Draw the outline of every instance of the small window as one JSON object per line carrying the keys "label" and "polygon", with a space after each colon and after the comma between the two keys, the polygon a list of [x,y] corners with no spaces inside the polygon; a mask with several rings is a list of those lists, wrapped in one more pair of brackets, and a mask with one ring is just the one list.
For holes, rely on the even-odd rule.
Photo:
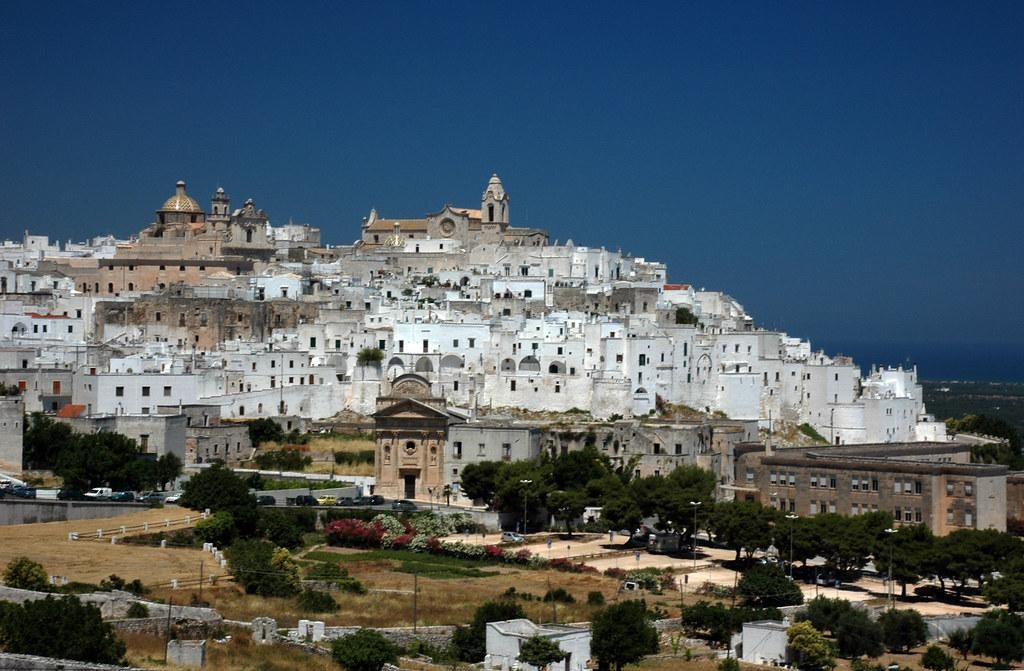
{"label": "small window", "polygon": [[171,397],[172,393],[172,387],[170,386],[164,386],[163,389],[163,396],[166,397]]}
{"label": "small window", "polygon": [[119,386],[115,387],[115,396],[118,397],[123,397],[124,395],[124,387],[122,386]]}
{"label": "small window", "polygon": [[973,485],[968,483],[965,483],[964,488],[964,495],[967,496],[972,496],[973,494]]}
{"label": "small window", "polygon": [[150,387],[148,386],[143,386],[142,389],[142,396],[145,397],[149,397],[150,395]]}

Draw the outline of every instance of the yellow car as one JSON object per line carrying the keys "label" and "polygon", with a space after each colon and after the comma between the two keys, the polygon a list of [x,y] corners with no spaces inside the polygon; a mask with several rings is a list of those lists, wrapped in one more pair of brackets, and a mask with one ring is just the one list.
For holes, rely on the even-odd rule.
{"label": "yellow car", "polygon": [[335,505],[337,498],[335,495],[331,495],[322,495],[317,497],[317,501],[318,505]]}

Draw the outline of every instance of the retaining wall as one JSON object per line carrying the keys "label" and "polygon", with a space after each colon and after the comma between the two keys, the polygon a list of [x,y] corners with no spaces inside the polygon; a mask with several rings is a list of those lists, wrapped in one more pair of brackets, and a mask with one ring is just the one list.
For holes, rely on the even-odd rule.
{"label": "retaining wall", "polygon": [[8,496],[0,501],[0,526],[7,525],[67,521],[113,517],[144,509],[146,504],[108,502],[43,500],[39,499],[14,499]]}
{"label": "retaining wall", "polygon": [[101,664],[95,664],[73,660],[59,659],[0,652],[0,671],[143,671],[135,667],[126,667]]}

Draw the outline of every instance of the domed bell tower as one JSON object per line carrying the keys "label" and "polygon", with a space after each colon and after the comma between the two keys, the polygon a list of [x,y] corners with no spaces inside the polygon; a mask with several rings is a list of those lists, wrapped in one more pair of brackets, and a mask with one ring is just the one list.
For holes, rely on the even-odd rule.
{"label": "domed bell tower", "polygon": [[486,189],[483,194],[481,208],[481,224],[499,224],[503,231],[509,224],[509,213],[510,199],[504,188],[500,179],[495,173],[490,179]]}

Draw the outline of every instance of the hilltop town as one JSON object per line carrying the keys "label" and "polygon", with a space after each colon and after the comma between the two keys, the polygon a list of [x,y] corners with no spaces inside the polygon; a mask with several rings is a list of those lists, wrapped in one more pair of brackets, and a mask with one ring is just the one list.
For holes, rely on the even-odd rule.
{"label": "hilltop town", "polygon": [[[567,671],[615,658],[598,640],[624,621],[657,619],[659,630],[635,661],[670,644],[683,626],[709,635],[709,655],[724,646],[752,662],[791,663],[792,630],[779,611],[849,579],[856,586],[842,596],[877,608],[933,576],[943,586],[935,616],[968,610],[978,625],[983,585],[1011,562],[1019,542],[1004,532],[1024,519],[1024,480],[977,450],[1007,448],[999,438],[947,434],[946,424],[927,413],[917,369],[872,366],[866,376],[850,357],[815,350],[806,339],[763,327],[729,294],[671,280],[665,263],[557,239],[558,231],[514,226],[512,199],[498,175],[491,176],[478,203],[442,206],[428,214],[370,212],[338,236],[359,235],[351,244],[326,244],[320,229],[304,224],[275,225],[251,197],[238,208],[219,186],[204,208],[181,180],[135,236],[60,243],[30,232],[0,248],[0,475],[21,483],[18,499],[46,491],[75,502],[44,510],[3,502],[6,525],[118,513],[131,521],[84,532],[73,520],[58,528],[64,538],[44,553],[55,571],[80,571],[71,580],[101,581],[118,561],[139,571],[135,592],[109,575],[114,597],[94,597],[108,617],[126,622],[155,612],[150,624],[120,624],[121,630],[169,636],[170,616],[204,642],[230,620],[260,642],[288,642],[316,655],[321,640],[353,638],[358,624],[436,660],[521,668],[523,641],[539,637],[560,644]],[[499,623],[471,610],[488,597],[450,595],[440,583],[454,577],[493,592],[493,575],[506,589],[501,604],[538,599],[548,624],[508,606]],[[430,631],[420,636],[423,613],[389,613],[382,604],[407,592],[401,573],[414,573],[414,605],[422,571],[437,609],[425,611]],[[703,597],[746,597],[746,615],[709,634]],[[522,589],[541,589],[539,570],[584,575],[568,591],[523,596]],[[12,585],[10,566],[33,554],[11,542],[0,557],[8,566],[4,599],[35,602]],[[185,491],[183,497],[148,494],[158,511],[142,509],[129,482]],[[945,559],[968,547],[992,566],[953,569]],[[739,575],[771,571],[772,587],[746,592]],[[376,564],[342,570],[353,549],[379,551]],[[184,586],[201,591],[191,608],[165,606]],[[206,654],[175,641],[175,659],[188,666]],[[656,601],[648,608],[617,594],[642,591]],[[179,573],[197,560],[204,568],[197,583]],[[345,614],[298,619],[338,611],[337,592],[352,600]],[[567,618],[593,620],[592,630],[556,625]],[[21,530],[20,541],[41,549],[39,532]],[[472,642],[453,624],[479,624]],[[944,602],[947,579],[956,590],[956,605]],[[279,601],[240,602],[242,592]],[[56,572],[48,585],[59,589],[68,577]],[[422,557],[409,569],[401,553]],[[984,594],[994,604],[1017,598]]]}

